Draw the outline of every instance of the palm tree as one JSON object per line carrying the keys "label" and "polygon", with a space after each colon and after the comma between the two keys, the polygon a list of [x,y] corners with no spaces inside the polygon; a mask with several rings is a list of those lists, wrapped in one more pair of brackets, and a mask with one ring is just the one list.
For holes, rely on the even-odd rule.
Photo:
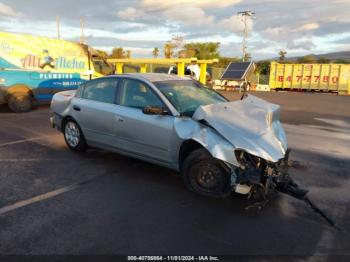
{"label": "palm tree", "polygon": [[285,50],[281,50],[280,52],[279,50],[279,59],[280,61],[284,61],[285,59],[285,57],[287,53]]}
{"label": "palm tree", "polygon": [[173,51],[174,47],[170,42],[167,42],[164,46],[164,54],[165,58],[171,58],[173,56],[174,50]]}
{"label": "palm tree", "polygon": [[158,47],[154,47],[153,51],[152,52],[152,53],[155,59],[156,58],[159,56],[159,48]]}

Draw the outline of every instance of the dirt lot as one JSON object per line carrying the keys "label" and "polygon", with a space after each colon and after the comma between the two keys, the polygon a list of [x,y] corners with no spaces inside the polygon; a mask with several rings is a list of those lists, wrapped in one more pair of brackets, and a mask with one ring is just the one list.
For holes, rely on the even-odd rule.
{"label": "dirt lot", "polygon": [[[346,260],[350,254],[350,97],[331,95],[329,94],[281,93],[255,93],[255,95],[281,105],[282,109],[281,117],[289,140],[289,146],[293,149],[291,157],[295,164],[291,171],[295,179],[310,190],[310,196],[328,214],[332,216],[344,232],[335,231],[302,203],[287,196],[279,195],[261,212],[254,210],[245,211],[246,201],[242,196],[234,195],[227,199],[209,199],[187,191],[177,173],[154,165],[100,150],[91,150],[81,155],[68,151],[61,134],[49,127],[49,107],[41,107],[27,114],[12,114],[5,108],[0,108],[0,254],[170,254],[255,255],[300,256],[316,256],[325,260]],[[223,93],[231,99],[238,99],[238,94]]]}

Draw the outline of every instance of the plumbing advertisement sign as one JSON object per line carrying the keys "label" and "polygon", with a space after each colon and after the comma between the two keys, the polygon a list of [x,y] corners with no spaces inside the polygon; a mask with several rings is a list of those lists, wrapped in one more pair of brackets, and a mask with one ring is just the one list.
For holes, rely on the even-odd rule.
{"label": "plumbing advertisement sign", "polygon": [[82,73],[88,71],[88,56],[86,48],[82,44],[62,40],[40,37],[24,34],[16,34],[4,32],[0,32],[0,68],[11,69],[24,69],[48,72]]}

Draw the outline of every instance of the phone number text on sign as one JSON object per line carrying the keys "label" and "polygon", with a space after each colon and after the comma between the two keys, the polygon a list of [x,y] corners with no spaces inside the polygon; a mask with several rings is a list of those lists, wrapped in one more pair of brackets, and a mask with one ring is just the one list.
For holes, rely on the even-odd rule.
{"label": "phone number text on sign", "polygon": [[[300,81],[310,82],[314,81],[313,82],[317,83],[321,81],[326,83],[330,82],[335,84],[338,83],[339,79],[339,77],[335,76],[332,77],[328,76],[322,76],[324,77],[318,76],[303,76],[305,77],[298,75],[300,76],[295,76],[296,82],[302,82]],[[286,81],[290,82],[292,81],[292,77],[290,76],[286,76],[280,75],[282,76],[278,76],[277,79],[278,82],[282,82]]]}

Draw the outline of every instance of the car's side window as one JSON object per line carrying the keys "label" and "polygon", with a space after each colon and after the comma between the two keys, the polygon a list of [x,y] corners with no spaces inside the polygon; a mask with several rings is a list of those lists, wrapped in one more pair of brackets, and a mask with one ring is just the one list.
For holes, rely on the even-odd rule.
{"label": "car's side window", "polygon": [[141,109],[150,106],[160,107],[164,107],[163,103],[160,99],[151,89],[151,88],[144,83],[140,81],[131,79],[124,79],[121,88],[119,95],[119,101],[120,105],[125,106],[136,108],[140,108]]}
{"label": "car's side window", "polygon": [[115,103],[117,88],[118,79],[116,78],[106,78],[104,79],[96,80],[89,82],[85,83],[84,89],[82,94],[81,97],[85,99],[91,100],[108,103]]}

